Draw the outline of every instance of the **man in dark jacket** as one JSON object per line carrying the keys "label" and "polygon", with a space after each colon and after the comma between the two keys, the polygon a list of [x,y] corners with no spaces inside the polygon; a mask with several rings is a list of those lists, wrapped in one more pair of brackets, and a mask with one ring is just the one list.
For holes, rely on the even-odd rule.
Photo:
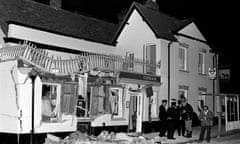
{"label": "man in dark jacket", "polygon": [[182,99],[183,109],[183,115],[185,123],[185,129],[187,133],[186,137],[187,137],[191,138],[192,136],[192,124],[193,114],[193,110],[192,106],[188,103],[187,102],[186,98],[184,98]]}
{"label": "man in dark jacket", "polygon": [[168,139],[175,139],[174,136],[175,127],[177,115],[176,104],[176,102],[172,102],[171,105],[171,106],[172,107],[168,108],[167,113],[167,121],[168,131],[167,135]]}
{"label": "man in dark jacket", "polygon": [[201,130],[199,138],[200,143],[202,140],[203,142],[205,131],[206,129],[207,131],[207,135],[206,139],[208,143],[210,142],[211,132],[211,126],[213,125],[213,121],[214,115],[212,111],[208,110],[208,106],[205,105],[203,108],[204,109],[200,111],[199,118],[201,122]]}
{"label": "man in dark jacket", "polygon": [[178,136],[182,136],[180,135],[184,136],[185,132],[185,122],[183,118],[183,106],[181,100],[178,100],[177,113],[176,128],[178,132]]}
{"label": "man in dark jacket", "polygon": [[159,136],[161,137],[165,136],[167,123],[167,112],[166,110],[167,100],[162,100],[162,103],[159,108],[159,116],[160,130]]}

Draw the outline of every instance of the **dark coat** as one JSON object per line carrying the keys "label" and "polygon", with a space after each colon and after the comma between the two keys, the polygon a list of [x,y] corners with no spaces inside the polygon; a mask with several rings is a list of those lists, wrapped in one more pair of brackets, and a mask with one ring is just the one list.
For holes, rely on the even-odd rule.
{"label": "dark coat", "polygon": [[206,115],[204,112],[205,111],[200,111],[199,118],[201,122],[201,126],[212,126],[213,125],[213,121],[214,115],[212,111],[208,111]]}
{"label": "dark coat", "polygon": [[191,105],[187,103],[183,108],[183,113],[184,111],[183,116],[183,118],[186,120],[192,120],[193,118],[193,109]]}
{"label": "dark coat", "polygon": [[171,108],[168,108],[167,113],[167,119],[170,120],[176,120],[177,118],[177,109],[173,107],[169,107]]}
{"label": "dark coat", "polygon": [[167,113],[166,109],[162,104],[159,108],[159,120],[161,121],[165,121],[167,118]]}

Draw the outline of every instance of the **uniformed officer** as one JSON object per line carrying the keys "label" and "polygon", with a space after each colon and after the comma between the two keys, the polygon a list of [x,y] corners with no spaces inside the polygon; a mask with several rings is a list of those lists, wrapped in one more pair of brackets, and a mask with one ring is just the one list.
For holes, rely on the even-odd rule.
{"label": "uniformed officer", "polygon": [[162,99],[162,103],[159,108],[159,117],[160,131],[159,136],[161,137],[165,136],[167,123],[167,109],[166,111],[167,100],[164,99],[163,101]]}
{"label": "uniformed officer", "polygon": [[168,107],[167,114],[167,123],[168,129],[167,138],[170,139],[175,139],[174,136],[175,127],[176,121],[177,112],[176,107],[176,103],[175,101],[171,103],[171,107],[169,109]]}

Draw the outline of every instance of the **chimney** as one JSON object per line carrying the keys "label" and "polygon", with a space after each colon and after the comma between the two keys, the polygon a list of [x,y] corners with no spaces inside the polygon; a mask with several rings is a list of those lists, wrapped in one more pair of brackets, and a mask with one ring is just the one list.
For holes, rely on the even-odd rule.
{"label": "chimney", "polygon": [[51,7],[57,10],[60,9],[61,9],[62,5],[62,0],[49,0],[49,3],[50,7]]}
{"label": "chimney", "polygon": [[153,10],[154,10],[158,11],[159,9],[158,2],[157,4],[156,0],[147,0],[144,5],[144,6]]}

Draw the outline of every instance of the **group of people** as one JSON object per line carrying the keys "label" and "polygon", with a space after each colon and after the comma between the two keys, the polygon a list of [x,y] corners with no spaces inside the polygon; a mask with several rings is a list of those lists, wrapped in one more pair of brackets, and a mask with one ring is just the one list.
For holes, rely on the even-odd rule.
{"label": "group of people", "polygon": [[[162,100],[162,103],[159,108],[159,113],[160,131],[159,136],[162,137],[166,136],[169,139],[174,139],[174,133],[176,129],[178,133],[178,136],[183,136],[189,138],[193,137],[192,136],[192,124],[194,112],[192,106],[187,102],[186,98],[181,98],[183,99],[179,100],[177,105],[176,102],[171,102],[171,106],[167,109],[166,108],[167,104],[167,100]],[[200,131],[199,141],[202,141],[204,137],[205,130],[207,130],[207,140],[209,143],[210,139],[210,132],[212,124],[213,114],[211,111],[209,111],[207,106],[205,105],[201,110],[199,115],[199,119],[201,122],[201,133]]]}

